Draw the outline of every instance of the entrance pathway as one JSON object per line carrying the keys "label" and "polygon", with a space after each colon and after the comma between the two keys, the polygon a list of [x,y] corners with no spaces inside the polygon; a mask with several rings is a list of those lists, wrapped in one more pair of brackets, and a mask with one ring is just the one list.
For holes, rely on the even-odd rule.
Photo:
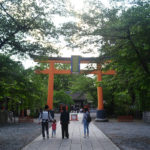
{"label": "entrance pathway", "polygon": [[[84,138],[83,135],[83,126],[81,122],[82,114],[78,114],[78,117],[79,121],[70,121],[69,128],[69,139],[63,139],[62,141],[61,134],[61,127],[59,122],[57,123],[56,138],[51,138],[43,140],[41,135],[38,137],[33,141],[22,149],[23,150],[119,150],[119,148],[111,142],[111,140],[106,136],[102,133],[102,131],[97,128],[93,123],[90,123],[89,129],[90,133],[90,134],[89,138]],[[49,130],[51,136],[51,127]]]}

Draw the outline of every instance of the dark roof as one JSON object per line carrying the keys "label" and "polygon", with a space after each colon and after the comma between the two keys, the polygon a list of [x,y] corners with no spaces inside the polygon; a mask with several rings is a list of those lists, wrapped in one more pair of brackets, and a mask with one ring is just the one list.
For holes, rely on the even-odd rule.
{"label": "dark roof", "polygon": [[82,100],[83,101],[87,99],[84,93],[83,95],[81,92],[71,93],[71,91],[66,91],[66,95],[67,94],[72,97],[73,100]]}

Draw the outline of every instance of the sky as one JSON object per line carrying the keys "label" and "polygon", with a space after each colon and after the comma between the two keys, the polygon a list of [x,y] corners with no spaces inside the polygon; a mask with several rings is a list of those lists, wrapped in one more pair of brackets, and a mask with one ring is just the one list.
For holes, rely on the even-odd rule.
{"label": "sky", "polygon": [[[71,57],[73,55],[79,55],[83,57],[98,57],[98,53],[97,51],[93,49],[93,52],[89,54],[89,53],[84,54],[79,51],[81,50],[77,49],[74,49],[74,50],[66,48],[60,48],[59,53],[60,51],[61,57]],[[74,10],[79,12],[80,10],[81,12],[84,7],[84,3],[83,0],[67,0],[71,2],[72,7]],[[24,61],[22,62],[25,68],[27,69],[27,68],[35,66],[36,64],[33,60],[29,59],[24,59],[26,60],[22,60]],[[64,18],[62,19],[57,16],[56,16],[54,20],[54,21],[56,24],[56,25],[63,22]],[[101,1],[106,7],[110,7],[109,0],[101,0]],[[55,56],[56,58],[56,55]]]}
{"label": "sky", "polygon": [[[71,57],[73,55],[80,55],[84,57],[92,57],[90,56],[94,57],[98,57],[98,53],[97,51],[93,49],[93,52],[89,54],[90,53],[83,54],[83,52],[82,54],[80,50],[76,49],[72,50],[72,49],[63,48],[65,49],[60,49],[61,56],[64,57]],[[84,9],[84,0],[69,0],[67,1],[71,1],[70,2],[72,6],[73,9],[74,7],[74,10],[78,12],[82,12],[82,9]],[[101,1],[105,6],[106,7],[110,7],[109,0],[101,0]],[[57,24],[55,25],[59,24],[59,22],[64,22],[63,21],[64,19],[63,17],[61,21],[61,18],[57,18],[57,16],[54,22]],[[56,21],[60,21],[58,22]]]}

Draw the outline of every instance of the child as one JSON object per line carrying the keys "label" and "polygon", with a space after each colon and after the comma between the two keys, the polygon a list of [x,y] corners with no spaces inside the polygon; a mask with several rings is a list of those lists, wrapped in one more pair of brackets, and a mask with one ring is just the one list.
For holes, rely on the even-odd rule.
{"label": "child", "polygon": [[56,120],[54,118],[52,125],[52,137],[56,137]]}

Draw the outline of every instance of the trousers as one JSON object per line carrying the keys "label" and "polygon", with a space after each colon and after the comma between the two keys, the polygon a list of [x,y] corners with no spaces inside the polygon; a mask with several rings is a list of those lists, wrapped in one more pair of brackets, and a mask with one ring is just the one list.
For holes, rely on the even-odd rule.
{"label": "trousers", "polygon": [[45,137],[45,130],[47,134],[48,137],[49,135],[49,133],[48,122],[42,122],[42,136]]}
{"label": "trousers", "polygon": [[56,130],[52,130],[52,137],[55,136],[56,136]]}
{"label": "trousers", "polygon": [[68,138],[69,138],[68,128],[68,124],[64,123],[66,124],[61,124],[62,132],[62,138],[64,138],[64,136]]}
{"label": "trousers", "polygon": [[84,135],[87,135],[85,134],[89,135],[89,124],[90,123],[84,122],[83,126],[84,124]]}

